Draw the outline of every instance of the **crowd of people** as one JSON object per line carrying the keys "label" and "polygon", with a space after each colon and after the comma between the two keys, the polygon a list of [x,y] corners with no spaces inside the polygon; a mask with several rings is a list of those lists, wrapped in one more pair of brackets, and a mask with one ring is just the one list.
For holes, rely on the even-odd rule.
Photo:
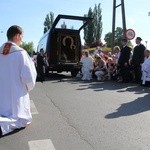
{"label": "crowd of people", "polygon": [[[121,42],[122,47],[116,46],[114,46],[113,53],[111,52],[106,53],[102,51],[102,49],[98,46],[94,53],[90,54],[89,51],[84,50],[80,62],[82,65],[80,73],[82,77],[82,80],[90,80],[94,78],[95,78],[99,81],[112,80],[119,82],[126,83],[130,83],[130,82],[139,84],[147,86],[150,86],[150,50],[146,49],[146,48],[142,43],[142,38],[138,36],[135,40],[136,46],[132,48],[131,46],[128,46],[128,40],[124,38]],[[45,69],[48,64],[46,61],[46,54],[44,51],[44,49],[40,49],[40,52],[33,57],[33,60],[35,63],[36,68],[37,72],[37,81],[39,81],[43,82],[45,79]]]}
{"label": "crowd of people", "polygon": [[122,47],[116,46],[115,46],[113,51],[114,53],[108,52],[110,53],[104,53],[99,46],[97,49],[93,54],[89,54],[89,51],[83,51],[83,54],[80,62],[81,62],[82,66],[81,70],[82,80],[90,80],[94,78],[96,78],[98,81],[113,80],[124,83],[131,83],[129,82],[140,84],[144,86],[150,86],[150,50],[146,49],[146,47],[141,43],[142,39],[138,36],[135,40],[136,45],[133,49],[129,46],[128,45],[128,40],[124,38],[121,42]]}
{"label": "crowd of people", "polygon": [[[32,117],[30,107],[30,100],[29,93],[34,87],[37,79],[43,82],[45,79],[44,75],[45,73],[45,66],[48,66],[47,57],[44,49],[40,49],[39,53],[34,55],[32,58],[28,55],[27,51],[20,47],[21,42],[23,38],[23,30],[20,26],[14,25],[8,29],[7,34],[8,41],[3,44],[0,48],[0,65],[1,69],[0,78],[0,89],[1,93],[0,98],[0,137],[8,134],[17,129],[25,128],[27,126],[32,122]],[[122,39],[121,43],[123,47],[115,46],[114,49],[114,53],[104,54],[100,48],[97,49],[93,55],[90,55],[88,51],[83,51],[83,55],[81,59],[82,69],[81,67],[82,80],[90,80],[95,77],[98,81],[113,80],[124,83],[134,82],[146,86],[150,86],[150,50],[146,49],[144,45],[141,43],[142,39],[139,37],[136,38],[136,46],[132,49],[128,44],[127,39]]]}

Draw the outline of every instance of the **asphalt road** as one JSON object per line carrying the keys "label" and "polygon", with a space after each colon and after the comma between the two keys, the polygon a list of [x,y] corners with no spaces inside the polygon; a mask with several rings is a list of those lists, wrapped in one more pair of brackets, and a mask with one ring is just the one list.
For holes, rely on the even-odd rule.
{"label": "asphalt road", "polygon": [[0,150],[150,150],[150,93],[150,88],[142,87],[136,84],[125,84],[108,81],[101,82],[93,81],[82,81],[78,78],[71,78],[69,75],[65,76],[60,76],[51,76],[48,80],[43,83],[37,82],[36,86],[30,94],[31,100],[31,108],[33,116],[33,123],[26,128],[16,133],[4,137],[0,139]]}

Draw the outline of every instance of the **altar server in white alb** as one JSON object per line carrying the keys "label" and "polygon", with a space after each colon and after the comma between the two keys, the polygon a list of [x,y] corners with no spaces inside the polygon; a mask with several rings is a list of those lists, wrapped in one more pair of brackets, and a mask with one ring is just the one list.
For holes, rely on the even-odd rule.
{"label": "altar server in white alb", "polygon": [[23,36],[23,32],[22,28],[16,25],[12,26],[8,29],[7,34],[8,41],[1,46],[0,49],[0,136],[2,136],[11,132],[15,130],[15,129],[19,129],[25,127],[31,123],[32,119],[31,113],[30,110],[30,104],[29,91],[30,91],[34,88],[36,80],[36,75],[37,75],[34,63],[26,51],[20,47],[19,46],[21,43]]}
{"label": "altar server in white alb", "polygon": [[150,50],[145,50],[144,52],[145,58],[144,63],[142,65],[142,79],[141,77],[142,81],[142,85],[147,86],[149,86],[150,88]]}
{"label": "altar server in white alb", "polygon": [[91,80],[92,76],[93,64],[93,60],[91,56],[89,56],[89,52],[87,51],[86,51],[85,50],[84,55],[81,59],[80,61],[82,65],[81,72],[82,70],[82,76],[83,74],[82,79],[83,80]]}

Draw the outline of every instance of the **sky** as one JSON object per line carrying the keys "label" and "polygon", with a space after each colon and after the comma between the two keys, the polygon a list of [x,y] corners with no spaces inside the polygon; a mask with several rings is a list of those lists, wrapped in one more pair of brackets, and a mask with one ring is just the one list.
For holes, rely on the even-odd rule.
{"label": "sky", "polygon": [[[113,4],[113,0],[29,0],[24,1],[18,0],[0,0],[0,45],[7,41],[6,34],[8,28],[13,25],[18,25],[22,27],[24,31],[24,37],[23,42],[33,42],[36,50],[39,41],[43,34],[44,26],[43,24],[45,20],[46,15],[53,11],[54,15],[54,18],[56,18],[58,14],[71,15],[84,16],[82,15],[87,14],[90,6],[93,10],[95,5],[101,4],[103,29],[102,36],[102,41],[107,33],[112,31],[112,16]],[[150,11],[150,0],[124,0],[125,7],[126,25],[126,29],[133,29],[135,32],[135,38],[139,36],[143,39],[142,42],[150,50],[150,16],[147,15]],[[116,27],[122,27],[121,7],[116,8]],[[121,2],[121,0],[116,0],[118,6]],[[131,42],[135,45],[135,40],[134,38]],[[82,33],[81,36],[82,38]],[[147,40],[147,45],[146,43]]]}

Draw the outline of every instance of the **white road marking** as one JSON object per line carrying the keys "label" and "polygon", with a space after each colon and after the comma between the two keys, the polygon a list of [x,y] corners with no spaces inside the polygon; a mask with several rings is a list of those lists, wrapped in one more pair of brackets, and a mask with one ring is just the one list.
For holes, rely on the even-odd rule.
{"label": "white road marking", "polygon": [[28,142],[29,148],[29,150],[55,150],[55,148],[51,140],[52,139],[47,139],[43,140],[39,140],[31,141]]}
{"label": "white road marking", "polygon": [[33,115],[38,114],[38,112],[33,101],[33,100],[30,101],[31,109],[31,114]]}

